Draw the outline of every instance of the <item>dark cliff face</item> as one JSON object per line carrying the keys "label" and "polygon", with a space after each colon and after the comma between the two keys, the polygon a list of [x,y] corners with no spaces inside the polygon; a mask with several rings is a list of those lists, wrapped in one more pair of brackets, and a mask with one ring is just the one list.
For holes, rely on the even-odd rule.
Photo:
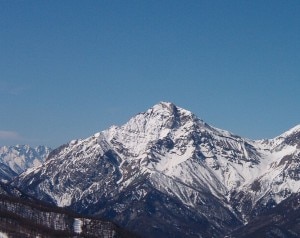
{"label": "dark cliff face", "polygon": [[296,146],[300,147],[300,143],[299,145],[300,139],[300,130],[298,131],[296,131],[287,137],[285,138],[284,142],[285,144],[294,145],[298,145]]}
{"label": "dark cliff face", "polygon": [[0,181],[9,181],[13,178],[17,176],[18,174],[11,169],[10,167],[4,164],[0,163]]}
{"label": "dark cliff face", "polygon": [[[154,236],[163,238],[168,237],[199,237],[199,233],[203,237],[222,237],[223,234],[242,224],[223,204],[211,195],[207,195],[205,203],[194,208],[183,205],[181,201],[173,197],[163,193],[158,190],[149,183],[146,177],[144,179],[140,178],[135,181],[125,190],[111,196],[110,199],[102,195],[97,202],[92,203],[87,200],[80,200],[68,207],[73,210],[78,211],[82,214],[93,215],[111,220],[123,227],[140,235],[141,237],[150,238]],[[209,212],[210,217],[206,217]],[[215,219],[219,219],[217,223]],[[217,224],[219,222],[223,224]]]}
{"label": "dark cliff face", "polygon": [[271,208],[260,213],[260,215],[253,218],[249,223],[242,227],[232,232],[228,237],[237,238],[250,238],[254,237],[263,238],[267,237],[271,238],[275,237],[290,238],[295,238],[299,237],[300,233],[300,193],[292,195],[277,206],[271,207]]}

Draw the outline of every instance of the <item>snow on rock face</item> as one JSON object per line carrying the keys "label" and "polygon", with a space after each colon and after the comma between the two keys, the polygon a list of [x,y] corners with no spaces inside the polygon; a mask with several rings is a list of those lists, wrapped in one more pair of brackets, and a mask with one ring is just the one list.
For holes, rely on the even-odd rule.
{"label": "snow on rock face", "polygon": [[[120,127],[114,126],[105,131],[97,133],[90,137],[83,140],[74,140],[53,151],[43,166],[27,171],[18,177],[14,184],[30,194],[54,203],[60,206],[68,206],[80,212],[96,214],[113,219],[121,224],[127,224],[128,216],[132,220],[138,222],[140,217],[154,216],[154,212],[149,204],[155,200],[155,204],[174,199],[182,205],[182,218],[187,225],[191,222],[185,208],[190,212],[197,210],[213,223],[214,229],[218,230],[221,223],[228,230],[231,226],[247,219],[252,211],[259,212],[256,208],[261,208],[272,201],[278,203],[294,193],[299,192],[300,184],[300,169],[299,165],[300,155],[300,140],[298,127],[271,140],[254,141],[234,135],[229,132],[210,126],[185,109],[180,108],[171,103],[162,102],[154,106],[145,112],[137,115]],[[131,208],[140,204],[141,208],[133,212]],[[165,210],[170,216],[170,211]]]}
{"label": "snow on rock face", "polygon": [[151,108],[144,113],[139,114],[133,118],[127,123],[119,128],[118,127],[114,127],[104,133],[108,141],[118,141],[122,143],[126,149],[130,150],[133,154],[137,155],[145,151],[149,145],[149,143],[167,137],[172,130],[179,127],[183,125],[187,122],[192,123],[190,120],[196,117],[190,112],[183,109],[177,107],[173,104],[163,102]]}

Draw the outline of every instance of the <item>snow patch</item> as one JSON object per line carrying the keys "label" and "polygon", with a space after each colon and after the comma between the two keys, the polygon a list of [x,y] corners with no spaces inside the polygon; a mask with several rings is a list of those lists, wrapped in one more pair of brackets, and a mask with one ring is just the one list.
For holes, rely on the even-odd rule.
{"label": "snow patch", "polygon": [[82,220],[78,219],[80,218],[75,218],[74,221],[73,225],[74,231],[74,232],[78,234],[82,233],[82,227],[83,223]]}
{"label": "snow patch", "polygon": [[8,238],[8,235],[6,233],[0,232],[0,238]]}
{"label": "snow patch", "polygon": [[61,197],[58,197],[56,198],[57,204],[59,207],[63,207],[70,206],[71,204],[72,198],[72,194],[63,193]]}

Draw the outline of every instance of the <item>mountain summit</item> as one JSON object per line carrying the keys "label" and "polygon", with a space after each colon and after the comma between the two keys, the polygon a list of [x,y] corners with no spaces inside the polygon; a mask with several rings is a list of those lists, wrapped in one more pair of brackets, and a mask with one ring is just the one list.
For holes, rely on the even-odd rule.
{"label": "mountain summit", "polygon": [[118,224],[145,237],[221,237],[273,208],[293,195],[298,194],[300,186],[299,167],[300,153],[299,126],[271,140],[250,140],[210,126],[190,112],[167,102],[162,102],[137,115],[121,126],[115,126],[82,140],[74,140],[52,151],[47,160],[42,166],[27,171],[18,177],[13,184],[23,191],[42,200],[86,214],[101,217],[112,220]]}

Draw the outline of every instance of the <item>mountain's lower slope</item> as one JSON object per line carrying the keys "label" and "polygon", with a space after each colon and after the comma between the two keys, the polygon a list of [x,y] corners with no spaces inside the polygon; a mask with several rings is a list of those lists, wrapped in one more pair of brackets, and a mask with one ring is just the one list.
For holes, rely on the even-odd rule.
{"label": "mountain's lower slope", "polygon": [[277,206],[269,210],[264,212],[258,216],[252,219],[249,223],[242,227],[232,232],[228,237],[235,238],[254,238],[252,237],[261,238],[272,238],[276,237],[287,238],[295,238],[299,237],[300,231],[300,193],[292,195]]}
{"label": "mountain's lower slope", "polygon": [[32,167],[41,165],[45,160],[51,150],[50,148],[44,146],[40,146],[33,148],[27,145],[18,145],[14,146],[6,146],[0,147],[0,181],[7,182],[11,180],[15,177],[23,172],[27,169]]}
{"label": "mountain's lower slope", "polygon": [[170,103],[160,103],[144,113],[138,114],[122,127],[113,127],[84,140],[75,140],[53,151],[43,166],[27,171],[15,179],[14,184],[25,192],[42,200],[47,201],[62,207],[69,207],[78,212],[110,219],[146,237],[191,237],[220,237],[245,223],[299,191],[300,184],[299,175],[300,128],[296,127],[284,134],[272,140],[256,141],[249,140],[210,126],[191,113]]}
{"label": "mountain's lower slope", "polygon": [[81,215],[69,212],[64,209],[59,208],[47,205],[36,200],[25,199],[20,196],[11,195],[12,188],[4,184],[0,184],[0,234],[4,234],[8,237],[43,237],[47,238],[58,237],[96,237],[94,238],[103,237],[107,237],[111,238],[118,237],[134,237],[134,235],[121,229],[111,222],[92,218],[86,218]]}

